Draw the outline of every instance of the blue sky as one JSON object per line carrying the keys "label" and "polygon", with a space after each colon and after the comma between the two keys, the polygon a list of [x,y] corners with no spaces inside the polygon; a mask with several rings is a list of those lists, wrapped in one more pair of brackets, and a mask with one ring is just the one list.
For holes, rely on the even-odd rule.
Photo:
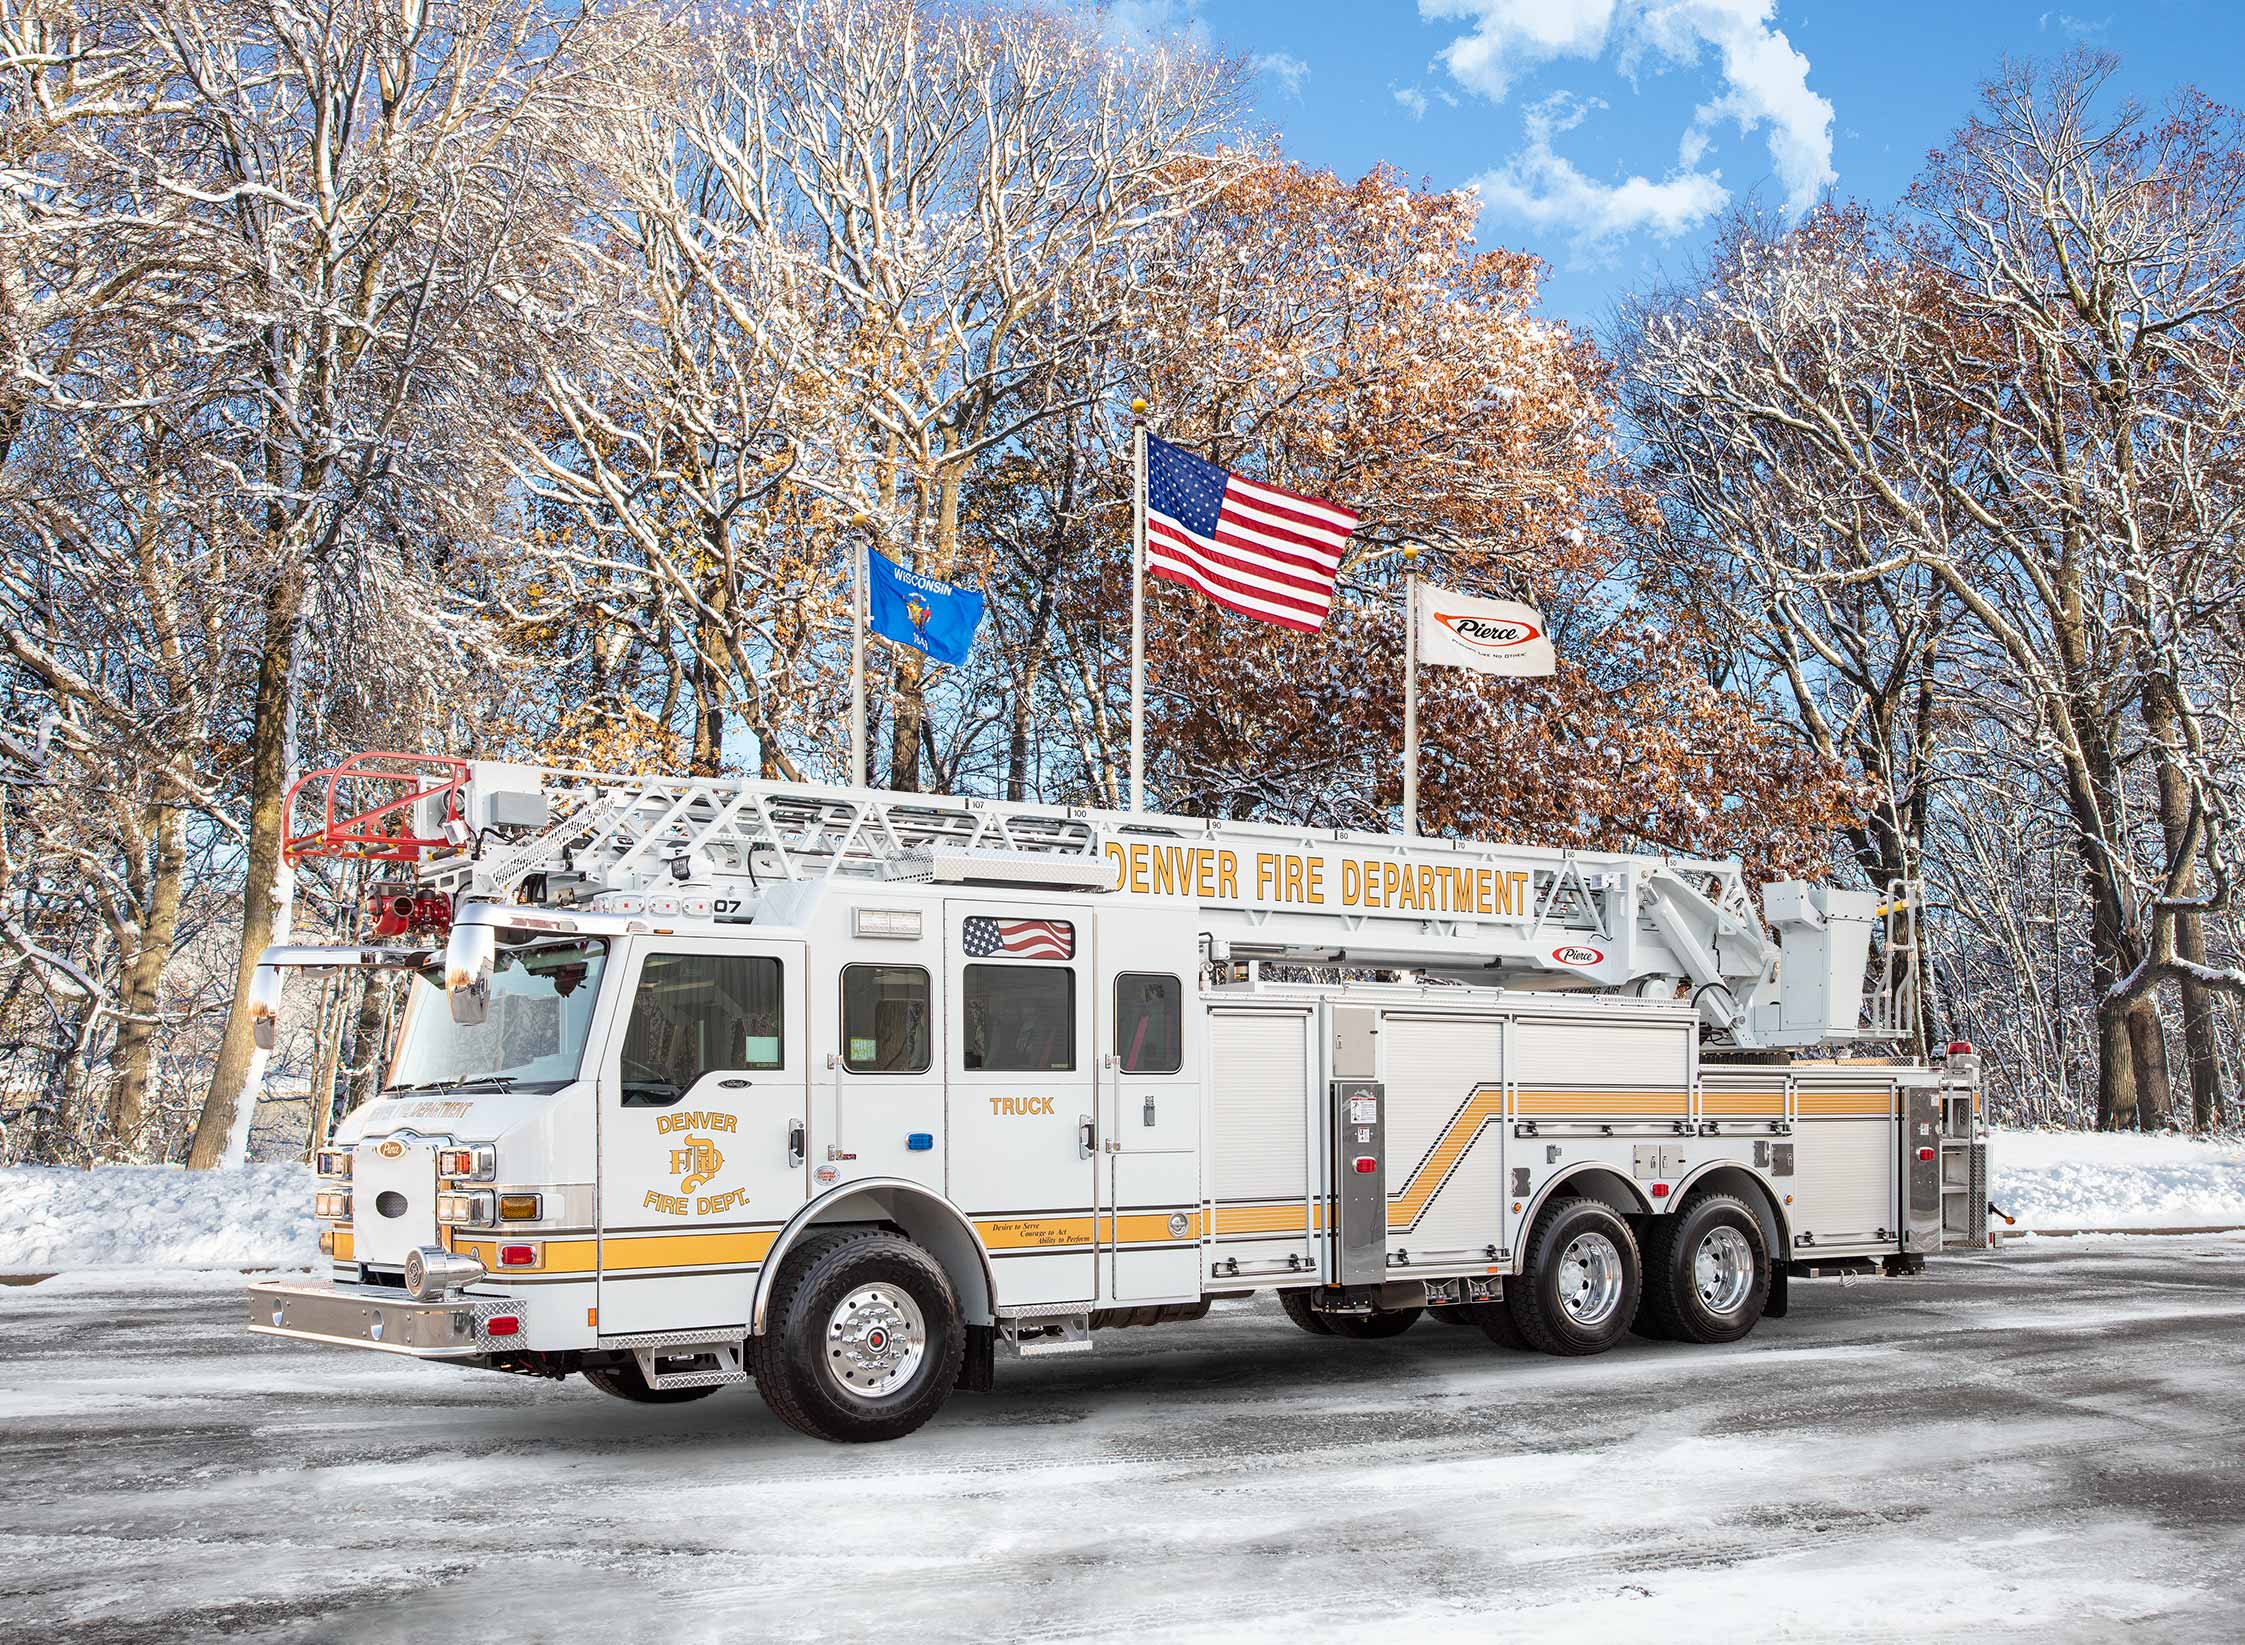
{"label": "blue sky", "polygon": [[2120,87],[2152,104],[2186,81],[2227,102],[2245,102],[2245,0],[2071,0],[2067,8],[2035,0],[1260,0],[1115,0],[1113,26],[1150,32],[1192,29],[1221,49],[1257,60],[1258,112],[1295,159],[1355,177],[1383,159],[1441,188],[1479,181],[1484,199],[1481,241],[1534,251],[1552,265],[1545,306],[1553,315],[1595,327],[1617,297],[1691,260],[1714,213],[1741,199],[1789,212],[1826,190],[1878,205],[1893,201],[1973,104],[1978,86],[2006,55],[2051,56],[2082,40],[2120,54]]}

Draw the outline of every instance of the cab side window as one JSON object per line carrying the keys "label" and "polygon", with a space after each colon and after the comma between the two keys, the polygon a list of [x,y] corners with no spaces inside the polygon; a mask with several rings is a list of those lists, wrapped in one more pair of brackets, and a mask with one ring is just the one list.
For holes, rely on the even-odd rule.
{"label": "cab side window", "polygon": [[917,966],[854,964],[844,967],[842,979],[843,1066],[857,1073],[919,1073],[928,1070],[931,1058],[930,1007],[931,989],[929,971]]}
{"label": "cab side window", "polygon": [[622,1043],[620,1077],[627,1090],[636,1085],[689,1090],[704,1074],[717,1071],[778,1069],[784,1063],[782,965],[776,957],[659,953],[644,959]]}
{"label": "cab side window", "polygon": [[1182,985],[1179,978],[1169,974],[1121,973],[1115,981],[1115,1052],[1121,1069],[1133,1073],[1174,1073],[1180,1070],[1182,1058]]}
{"label": "cab side window", "polygon": [[1074,1069],[1074,969],[1060,966],[971,964],[963,967],[961,1017],[962,1066],[969,1071],[1054,1072]]}

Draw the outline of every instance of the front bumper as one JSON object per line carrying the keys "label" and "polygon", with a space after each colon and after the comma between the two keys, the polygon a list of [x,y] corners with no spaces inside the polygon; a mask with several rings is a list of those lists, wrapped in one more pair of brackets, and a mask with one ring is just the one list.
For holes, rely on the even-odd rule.
{"label": "front bumper", "polygon": [[432,1303],[364,1287],[324,1283],[274,1282],[259,1282],[248,1287],[249,1329],[252,1333],[401,1354],[424,1359],[467,1359],[493,1352],[495,1346],[484,1334],[483,1326],[494,1313],[520,1313],[520,1303],[494,1299],[459,1298]]}

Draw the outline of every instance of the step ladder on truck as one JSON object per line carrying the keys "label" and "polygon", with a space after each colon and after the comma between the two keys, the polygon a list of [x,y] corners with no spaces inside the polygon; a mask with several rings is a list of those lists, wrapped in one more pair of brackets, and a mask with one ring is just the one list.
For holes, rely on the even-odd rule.
{"label": "step ladder on truck", "polygon": [[712,777],[610,776],[445,758],[367,753],[306,779],[292,796],[291,856],[358,856],[373,879],[362,946],[267,950],[249,1004],[260,1043],[271,1043],[290,971],[337,966],[386,970],[404,1008],[384,1087],[320,1151],[317,1212],[331,1279],[250,1287],[253,1331],[589,1383],[638,1402],[684,1401],[750,1378],[785,1421],[836,1441],[897,1437],[924,1423],[955,1387],[988,1388],[998,1348],[1024,1356],[1089,1350],[1101,1329],[1202,1317],[1216,1298],[1273,1289],[1293,1322],[1322,1336],[1390,1336],[1427,1313],[1512,1347],[1595,1354],[1630,1331],[1705,1344],[1743,1337],[1803,1274],[1914,1271],[1930,1251],[1987,1244],[1978,1061],[1964,1045],[1929,1063],[1890,1054],[1910,1038],[1909,897],[1777,882],[1752,898],[1737,862],[1512,846]]}

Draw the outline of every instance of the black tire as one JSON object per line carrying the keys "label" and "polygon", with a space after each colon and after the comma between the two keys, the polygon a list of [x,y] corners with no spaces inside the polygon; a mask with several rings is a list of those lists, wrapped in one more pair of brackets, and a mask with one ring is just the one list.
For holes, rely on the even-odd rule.
{"label": "black tire", "polygon": [[[797,1430],[832,1442],[859,1443],[899,1438],[921,1427],[940,1408],[959,1379],[966,1334],[950,1279],[930,1254],[902,1236],[862,1228],[812,1236],[788,1258],[769,1305],[764,1334],[749,1339],[750,1366],[759,1390],[775,1414]],[[849,1348],[831,1341],[828,1329],[853,1293],[876,1288],[879,1296],[865,1305],[866,1331],[884,1336],[862,1345],[879,1351],[888,1347],[889,1320],[900,1312],[888,1299],[907,1298],[920,1317],[924,1339],[918,1363],[892,1388],[851,1387],[853,1376],[877,1379],[880,1369],[851,1361]]]}
{"label": "black tire", "polygon": [[[1652,1219],[1644,1242],[1644,1296],[1636,1324],[1639,1335],[1700,1344],[1730,1343],[1746,1336],[1761,1319],[1771,1290],[1771,1264],[1759,1223],[1749,1206],[1733,1195],[1709,1192],[1694,1196],[1670,1216]],[[1713,1239],[1729,1249],[1709,1256],[1715,1266],[1704,1289],[1698,1267],[1702,1246]],[[1752,1269],[1741,1291],[1736,1275],[1741,1245]]]}
{"label": "black tire", "polygon": [[1289,1319],[1305,1332],[1321,1336],[1333,1335],[1329,1318],[1311,1306],[1308,1291],[1301,1289],[1281,1290],[1279,1297],[1282,1308]]}
{"label": "black tire", "polygon": [[1378,1310],[1368,1314],[1333,1314],[1328,1316],[1328,1323],[1333,1334],[1349,1340],[1378,1340],[1398,1336],[1415,1324],[1424,1311],[1422,1307],[1414,1306],[1400,1309]]}
{"label": "black tire", "polygon": [[[1466,1311],[1471,1315],[1470,1322],[1479,1327],[1492,1343],[1508,1349],[1526,1351],[1532,1346],[1521,1333],[1506,1302],[1500,1298],[1496,1301],[1474,1304]],[[1509,1293],[1511,1286],[1509,1282],[1506,1289]]]}
{"label": "black tire", "polygon": [[[1520,1276],[1505,1283],[1505,1301],[1515,1325],[1528,1345],[1548,1353],[1572,1357],[1603,1353],[1628,1333],[1636,1314],[1642,1285],[1642,1267],[1638,1246],[1626,1221],[1602,1202],[1573,1196],[1553,1203],[1542,1212],[1530,1237]],[[1586,1269],[1565,1259],[1578,1241],[1586,1242],[1581,1250],[1602,1259],[1611,1293],[1599,1299],[1597,1283],[1585,1285]],[[1563,1287],[1569,1296],[1588,1290],[1584,1301],[1596,1305],[1595,1317],[1587,1317],[1563,1298]]]}
{"label": "black tire", "polygon": [[637,1404],[662,1405],[688,1403],[717,1393],[719,1385],[663,1389],[649,1387],[635,1360],[617,1365],[584,1368],[581,1373],[588,1384],[610,1396]]}
{"label": "black tire", "polygon": [[1429,1320],[1451,1327],[1468,1327],[1476,1324],[1471,1305],[1434,1305],[1426,1308],[1425,1313]]}

